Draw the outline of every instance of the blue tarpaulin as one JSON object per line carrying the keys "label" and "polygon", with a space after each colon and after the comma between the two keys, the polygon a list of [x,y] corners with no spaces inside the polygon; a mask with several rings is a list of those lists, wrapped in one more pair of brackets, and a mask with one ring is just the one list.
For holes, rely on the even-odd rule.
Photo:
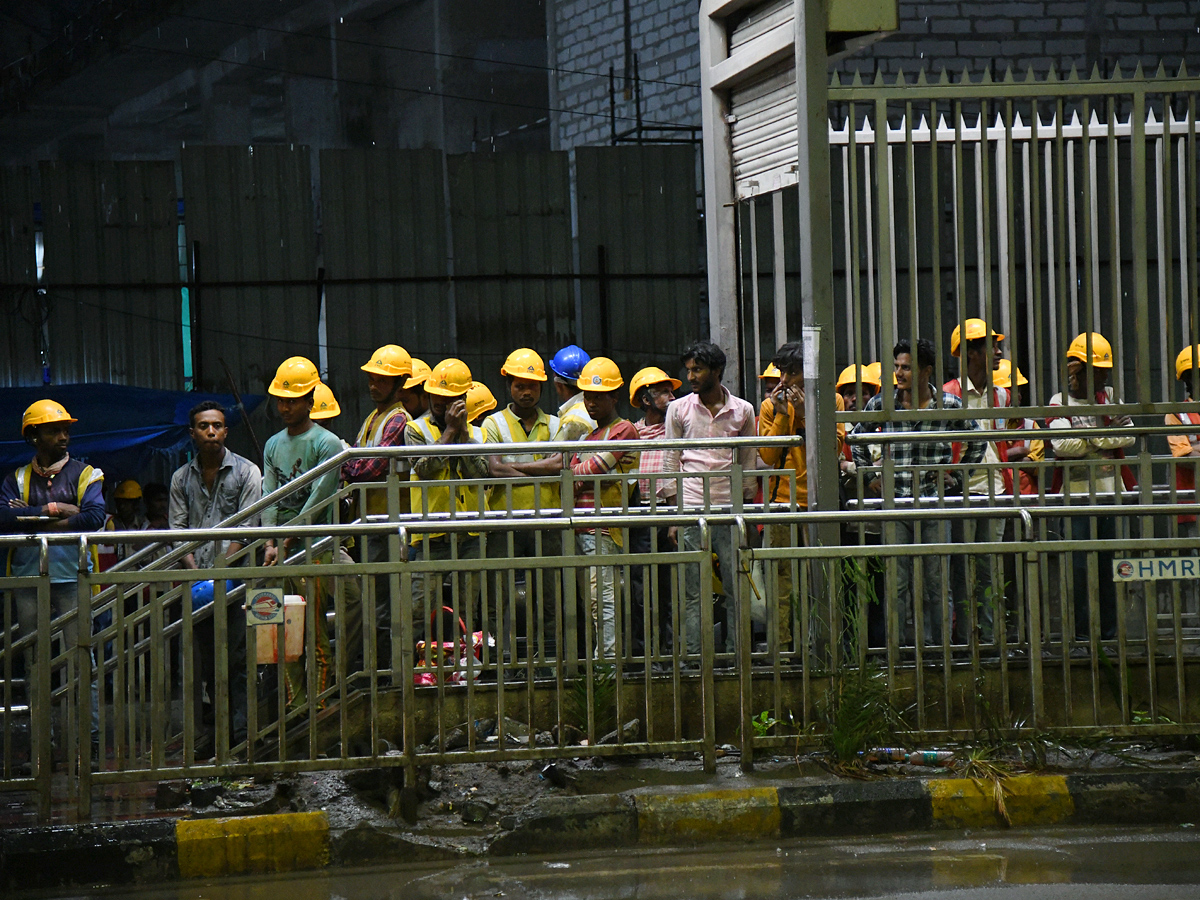
{"label": "blue tarpaulin", "polygon": [[[20,437],[22,413],[35,401],[48,398],[59,401],[78,422],[71,428],[70,454],[112,473],[135,473],[145,470],[155,456],[176,457],[181,455],[190,442],[188,412],[203,400],[214,400],[225,406],[227,423],[231,428],[242,420],[242,410],[237,408],[233,395],[157,390],[100,383],[88,383],[25,388],[0,389],[0,435],[15,438],[0,442],[0,474],[5,474],[32,459],[32,448]],[[246,412],[252,412],[264,399],[263,394],[242,397]]]}

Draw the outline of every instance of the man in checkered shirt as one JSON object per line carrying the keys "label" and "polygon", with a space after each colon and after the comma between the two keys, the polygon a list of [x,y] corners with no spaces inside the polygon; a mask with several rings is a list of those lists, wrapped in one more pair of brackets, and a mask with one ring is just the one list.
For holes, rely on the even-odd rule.
{"label": "man in checkered shirt", "polygon": [[[937,497],[940,489],[947,495],[962,495],[962,470],[947,470],[952,461],[952,445],[950,439],[893,443],[888,445],[895,465],[894,494],[896,498],[914,497],[914,478],[919,497]],[[916,409],[962,409],[962,400],[948,393],[935,391],[932,382],[936,351],[931,341],[921,338],[917,343],[915,373],[911,346],[908,340],[900,340],[893,349],[895,380],[894,408],[898,410],[914,408],[913,389],[916,385]],[[923,633],[925,645],[940,645],[947,601],[942,579],[942,560],[935,555],[922,556],[923,590]],[[978,422],[973,419],[931,419],[925,420],[858,423],[853,434],[868,433],[978,431]],[[912,646],[915,636],[912,595],[912,556],[898,556],[896,560],[896,579],[894,601],[900,604],[905,630],[905,643]],[[919,543],[945,543],[949,537],[948,522],[937,519],[921,520]],[[986,451],[985,440],[975,440],[964,443],[961,463],[968,465],[981,461]],[[915,544],[914,520],[897,517],[896,542],[903,544]],[[856,466],[872,466],[868,445],[856,442],[852,448]],[[865,404],[864,413],[884,409],[882,391]],[[865,488],[869,495],[880,496],[882,487],[881,477],[877,475]],[[941,403],[934,403],[940,393]]]}

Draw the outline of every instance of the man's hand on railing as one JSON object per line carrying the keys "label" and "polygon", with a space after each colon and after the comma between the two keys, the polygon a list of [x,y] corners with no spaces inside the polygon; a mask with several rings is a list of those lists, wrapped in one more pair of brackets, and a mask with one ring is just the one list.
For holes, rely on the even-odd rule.
{"label": "man's hand on railing", "polygon": [[265,545],[264,562],[264,566],[272,566],[276,565],[278,558],[278,549],[274,541],[268,540]]}

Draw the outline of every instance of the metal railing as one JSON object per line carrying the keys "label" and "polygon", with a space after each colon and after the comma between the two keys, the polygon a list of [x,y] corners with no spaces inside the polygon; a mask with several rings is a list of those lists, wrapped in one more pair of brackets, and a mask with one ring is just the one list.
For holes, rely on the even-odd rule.
{"label": "metal railing", "polygon": [[[711,768],[719,741],[739,741],[746,767],[757,750],[817,741],[828,726],[828,695],[841,672],[870,670],[885,679],[915,740],[947,739],[987,729],[1018,735],[1042,730],[1193,733],[1200,719],[1190,682],[1200,631],[1194,581],[1111,582],[1106,554],[1188,558],[1198,546],[1176,523],[1195,495],[1162,485],[1083,498],[1001,496],[867,499],[860,483],[846,511],[810,512],[732,492],[729,504],[712,503],[719,479],[749,482],[761,498],[782,476],[795,493],[794,473],[769,470],[663,474],[654,479],[676,484],[674,501],[637,497],[634,474],[577,478],[568,471],[538,479],[404,480],[403,462],[429,449],[390,448],[346,452],[328,466],[356,456],[388,456],[392,470],[382,482],[346,486],[311,515],[329,514],[331,523],[246,526],[278,493],[210,531],[0,537],[0,550],[33,542],[42,554],[41,575],[0,579],[0,591],[33,590],[37,599],[36,628],[18,633],[9,598],[0,655],[3,689],[2,790],[34,791],[47,817],[55,777],[69,778],[79,815],[87,816],[94,787],[188,775],[246,774],[476,760],[694,752]],[[305,603],[300,654],[289,668],[287,626],[245,624],[236,610],[266,587],[280,587]],[[80,554],[73,608],[54,618],[49,548],[65,544]],[[229,538],[231,528],[245,546],[207,571],[172,568],[197,542]],[[88,571],[95,542],[156,541],[105,572]],[[340,500],[376,489],[387,494],[388,514],[340,522]],[[950,540],[952,523],[983,518],[1012,524],[1001,540]],[[429,514],[420,492],[475,489],[474,506]],[[558,505],[514,511],[511,486],[533,482]],[[618,486],[619,506],[575,508],[580,482],[601,496],[604,484]],[[277,567],[259,565],[264,541],[289,538],[293,549]],[[788,736],[758,734],[749,720],[766,709],[787,725]],[[700,478],[705,501],[697,507],[682,500],[682,478]],[[213,604],[193,609],[192,584],[213,578]],[[753,437],[706,443],[732,449],[787,442]],[[655,440],[587,448],[660,449],[687,445]],[[1099,591],[1106,579],[1114,591],[1115,635]],[[841,527],[840,545],[813,540],[829,522]],[[991,563],[993,593],[976,592],[984,560]],[[221,652],[241,630],[247,638],[244,654]],[[1058,537],[1077,518],[1090,524],[1077,538]],[[527,445],[488,445],[487,455],[530,450]],[[1165,462],[1141,451],[1136,461],[1146,472]],[[479,447],[438,447],[440,456],[479,453]],[[941,584],[932,601],[924,599],[927,577]],[[614,542],[578,540],[598,528]],[[428,549],[433,534],[445,535],[440,554]],[[1088,594],[1076,607],[1072,587]],[[289,487],[320,477],[317,469]],[[908,570],[908,593],[896,590]]]}

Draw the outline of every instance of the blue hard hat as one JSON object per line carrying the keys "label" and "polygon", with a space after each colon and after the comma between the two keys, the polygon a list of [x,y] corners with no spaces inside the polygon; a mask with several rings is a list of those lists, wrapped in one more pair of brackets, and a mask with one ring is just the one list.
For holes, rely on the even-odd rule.
{"label": "blue hard hat", "polygon": [[573,382],[579,378],[583,368],[591,359],[588,353],[578,346],[571,344],[559,350],[552,358],[549,363],[550,369],[558,376]]}
{"label": "blue hard hat", "polygon": [[[209,580],[194,582],[191,589],[192,607],[193,613],[198,612],[214,602],[215,596],[215,589],[214,580]],[[234,580],[226,580],[226,592],[230,592],[241,583]]]}

